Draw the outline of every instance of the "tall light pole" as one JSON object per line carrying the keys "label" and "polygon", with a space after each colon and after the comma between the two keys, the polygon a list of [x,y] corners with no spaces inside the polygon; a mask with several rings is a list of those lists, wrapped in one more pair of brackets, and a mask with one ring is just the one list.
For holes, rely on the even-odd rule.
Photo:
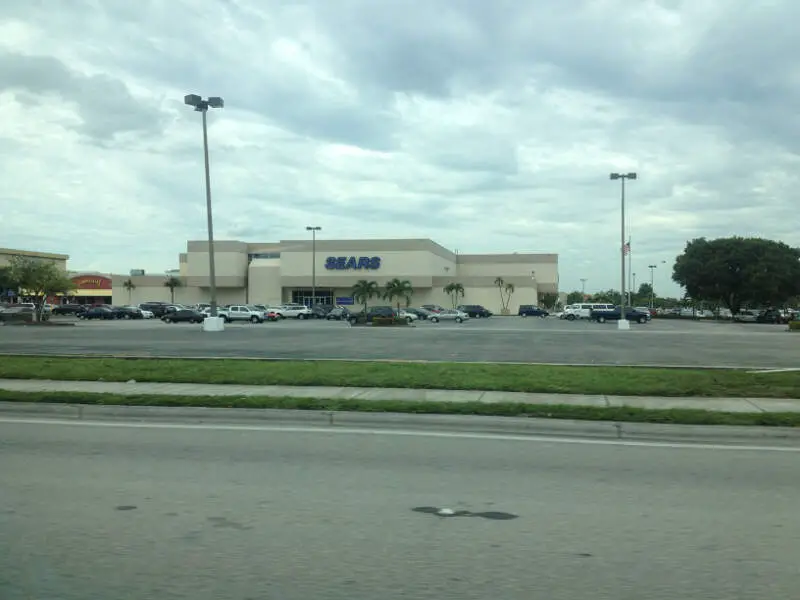
{"label": "tall light pole", "polygon": [[580,279],[581,283],[581,301],[585,301],[585,285],[587,281],[587,278],[582,278]]}
{"label": "tall light pole", "polygon": [[630,292],[631,304],[632,306],[633,302],[633,294],[636,293],[636,274],[634,271],[632,274],[632,284]]}
{"label": "tall light pole", "polygon": [[650,272],[651,277],[650,278],[651,289],[650,302],[650,308],[653,309],[654,307],[654,271],[658,266],[654,264],[650,264],[652,265],[648,265]]}
{"label": "tall light pole", "polygon": [[320,226],[307,226],[306,230],[312,232],[312,294],[311,307],[313,308],[316,302],[316,232],[322,229]]}
{"label": "tall light pole", "polygon": [[621,180],[621,244],[620,248],[621,284],[621,311],[618,323],[618,329],[630,329],[630,324],[626,317],[626,309],[625,276],[626,272],[625,265],[625,258],[627,254],[628,248],[626,248],[625,233],[625,182],[627,179],[632,180],[636,180],[638,175],[634,172],[628,173],[610,173],[610,180]]}
{"label": "tall light pole", "polygon": [[[202,116],[205,174],[207,221],[209,251],[210,305],[210,317],[216,319],[218,314],[217,309],[217,300],[215,270],[215,265],[212,206],[211,195],[210,172],[207,126],[207,112],[209,108],[224,108],[224,100],[220,97],[209,97],[205,99],[195,94],[189,94],[184,97],[185,104],[193,107],[195,111],[201,112]],[[207,330],[217,330],[217,328],[210,328]]]}

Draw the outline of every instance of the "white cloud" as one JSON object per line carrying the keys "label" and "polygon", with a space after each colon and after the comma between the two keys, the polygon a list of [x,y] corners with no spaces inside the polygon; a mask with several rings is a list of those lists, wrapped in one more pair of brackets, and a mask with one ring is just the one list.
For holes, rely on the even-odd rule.
{"label": "white cloud", "polygon": [[[619,237],[619,184],[608,180],[608,172],[636,170],[640,178],[627,186],[635,271],[675,258],[689,238],[757,234],[800,246],[797,222],[800,56],[793,24],[800,19],[800,4],[787,0],[768,3],[656,0],[636,4],[615,0],[516,2],[382,0],[310,0],[264,6],[254,0],[228,0],[211,4],[73,0],[68,7],[53,1],[10,4],[0,25],[0,177],[0,208],[5,246],[71,253],[73,267],[122,272],[134,267],[157,271],[174,267],[187,239],[203,238],[205,225],[200,118],[181,103],[184,93],[224,96],[227,108],[209,114],[215,220],[218,237],[263,241],[301,237],[307,224],[322,225],[324,237],[430,237],[462,252],[545,251],[561,254],[561,287],[575,290],[586,276],[590,290],[616,286]],[[665,267],[655,276],[658,288],[674,292]]]}

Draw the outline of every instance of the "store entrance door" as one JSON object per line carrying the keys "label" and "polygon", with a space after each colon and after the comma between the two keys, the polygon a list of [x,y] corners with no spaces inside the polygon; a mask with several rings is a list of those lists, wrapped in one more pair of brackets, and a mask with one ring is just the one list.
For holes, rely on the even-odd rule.
{"label": "store entrance door", "polygon": [[[309,307],[312,305],[312,290],[296,290],[292,292],[292,302],[295,303],[302,304]],[[330,290],[322,290],[316,289],[316,304],[321,305],[329,305],[333,304],[333,292]]]}

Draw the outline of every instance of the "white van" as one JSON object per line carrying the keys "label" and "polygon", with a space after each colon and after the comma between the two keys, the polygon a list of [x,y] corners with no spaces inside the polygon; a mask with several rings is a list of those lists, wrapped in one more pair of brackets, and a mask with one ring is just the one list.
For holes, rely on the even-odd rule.
{"label": "white van", "polygon": [[613,310],[616,308],[614,304],[600,303],[582,303],[578,304],[575,304],[565,307],[563,318],[572,321],[578,319],[589,319],[592,310]]}

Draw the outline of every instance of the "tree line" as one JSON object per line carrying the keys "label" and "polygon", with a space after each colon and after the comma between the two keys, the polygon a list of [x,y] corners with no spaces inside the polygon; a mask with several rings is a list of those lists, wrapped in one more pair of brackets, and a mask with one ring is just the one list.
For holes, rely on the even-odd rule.
{"label": "tree line", "polygon": [[[699,238],[687,242],[683,252],[675,258],[671,278],[686,291],[681,298],[662,297],[655,295],[649,283],[644,283],[631,295],[634,304],[649,305],[652,297],[654,306],[664,308],[705,304],[711,307],[726,307],[735,315],[746,307],[800,306],[800,248],[793,248],[782,242],[759,238],[734,237],[711,239]],[[574,291],[567,295],[567,304],[585,302],[620,303],[621,295],[618,290],[610,289],[585,296],[581,291]]]}

